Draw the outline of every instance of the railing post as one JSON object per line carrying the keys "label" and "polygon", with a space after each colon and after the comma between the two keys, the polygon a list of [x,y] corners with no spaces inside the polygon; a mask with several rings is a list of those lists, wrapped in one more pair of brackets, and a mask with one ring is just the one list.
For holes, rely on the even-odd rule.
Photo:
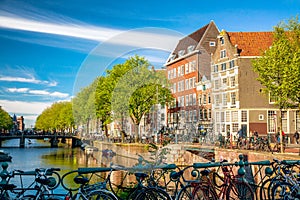
{"label": "railing post", "polygon": [[25,148],[25,138],[23,134],[23,132],[20,138],[20,142],[19,147],[21,148]]}

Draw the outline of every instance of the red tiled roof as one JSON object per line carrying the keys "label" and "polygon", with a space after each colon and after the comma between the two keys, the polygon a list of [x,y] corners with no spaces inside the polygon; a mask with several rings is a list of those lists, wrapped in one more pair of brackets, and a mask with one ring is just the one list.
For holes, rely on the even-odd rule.
{"label": "red tiled roof", "polygon": [[266,50],[272,45],[273,39],[273,32],[227,32],[230,42],[231,40],[232,45],[237,45],[240,56],[258,56],[262,55],[262,52]]}

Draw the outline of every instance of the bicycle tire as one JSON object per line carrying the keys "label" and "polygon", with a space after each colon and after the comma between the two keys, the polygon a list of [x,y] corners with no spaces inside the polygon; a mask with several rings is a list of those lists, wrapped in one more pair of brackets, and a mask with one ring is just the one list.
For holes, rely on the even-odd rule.
{"label": "bicycle tire", "polygon": [[172,200],[172,199],[167,192],[159,188],[147,188],[140,193],[139,193],[135,199],[136,200]]}
{"label": "bicycle tire", "polygon": [[187,185],[180,189],[180,190],[178,194],[175,199],[178,200],[192,200],[193,198],[193,194],[194,186],[193,186],[189,184],[190,185]]}
{"label": "bicycle tire", "polygon": [[193,192],[193,200],[217,200],[218,198],[218,197],[215,191],[211,186],[207,185],[199,185],[198,188],[197,186]]}
{"label": "bicycle tire", "polygon": [[118,199],[112,192],[104,190],[95,190],[97,191],[93,191],[86,195],[86,199],[91,200],[118,200]]}
{"label": "bicycle tire", "polygon": [[271,183],[272,179],[266,179],[261,185],[259,191],[259,195],[260,199],[266,200],[270,200],[268,192],[269,190],[268,191],[269,186]]}
{"label": "bicycle tire", "polygon": [[292,189],[293,187],[290,183],[286,182],[277,182],[272,188],[272,190],[271,199],[274,200],[293,200],[295,199],[295,195],[299,192],[297,190],[296,193],[293,193]]}
{"label": "bicycle tire", "polygon": [[253,191],[251,187],[247,182],[239,181],[233,181],[235,182],[231,182],[231,183],[227,189],[226,194],[226,200],[254,200],[255,198],[254,192]]}
{"label": "bicycle tire", "polygon": [[218,173],[214,172],[213,173],[213,177],[212,181],[213,185],[217,188],[219,188],[223,187],[224,183],[224,177],[220,176]]}

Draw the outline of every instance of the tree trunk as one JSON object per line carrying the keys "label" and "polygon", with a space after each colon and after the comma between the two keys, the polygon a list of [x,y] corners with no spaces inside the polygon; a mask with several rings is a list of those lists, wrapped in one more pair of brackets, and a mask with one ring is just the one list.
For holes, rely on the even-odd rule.
{"label": "tree trunk", "polygon": [[135,133],[134,131],[135,135],[135,141],[137,144],[140,140],[139,126],[139,124],[134,124],[134,129]]}

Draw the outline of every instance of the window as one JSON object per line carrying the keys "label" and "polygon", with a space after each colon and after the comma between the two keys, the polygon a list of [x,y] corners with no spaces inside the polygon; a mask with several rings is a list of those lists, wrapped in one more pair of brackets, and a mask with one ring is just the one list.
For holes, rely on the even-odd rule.
{"label": "window", "polygon": [[239,128],[239,124],[237,123],[233,123],[232,126],[232,131],[234,132],[238,132]]}
{"label": "window", "polygon": [[232,117],[232,122],[238,122],[238,111],[232,111],[231,115]]}
{"label": "window", "polygon": [[185,89],[188,90],[189,88],[189,81],[190,80],[186,79],[185,84]]}
{"label": "window", "polygon": [[208,103],[211,103],[211,96],[212,95],[208,94]]}
{"label": "window", "polygon": [[189,80],[189,84],[190,84],[189,88],[193,88],[194,83],[193,85],[193,79],[191,77]]}
{"label": "window", "polygon": [[198,98],[199,105],[202,105],[202,99],[200,94],[199,96],[199,100]]}
{"label": "window", "polygon": [[259,118],[260,121],[264,120],[264,115],[263,114],[259,114],[258,118]]}
{"label": "window", "polygon": [[220,102],[218,93],[216,96],[215,94],[215,105],[218,106],[219,106],[219,102]]}
{"label": "window", "polygon": [[226,87],[227,85],[227,78],[223,78],[222,81],[223,86]]}
{"label": "window", "polygon": [[182,65],[181,68],[181,74],[183,77],[184,73],[184,65]]}
{"label": "window", "polygon": [[230,85],[231,87],[235,87],[235,76],[231,77],[230,78]]}
{"label": "window", "polygon": [[214,72],[218,72],[218,65],[214,65]]}
{"label": "window", "polygon": [[188,74],[189,72],[189,63],[186,63],[185,66],[185,74]]}
{"label": "window", "polygon": [[188,106],[189,104],[189,95],[186,95],[185,98],[185,105]]}
{"label": "window", "polygon": [[276,129],[276,124],[277,120],[276,113],[275,111],[268,111],[268,133],[275,133]]}
{"label": "window", "polygon": [[247,111],[241,111],[241,122],[247,122]]}
{"label": "window", "polygon": [[173,85],[173,93],[176,93],[176,87],[177,89],[176,85],[177,86],[175,82]]}
{"label": "window", "polygon": [[174,68],[173,71],[173,78],[176,78],[177,74],[177,68]]}
{"label": "window", "polygon": [[193,100],[192,103],[194,105],[196,105],[196,93],[194,93],[192,99]]}
{"label": "window", "polygon": [[197,87],[196,86],[195,83],[196,85],[196,77],[191,78],[193,79],[193,88]]}
{"label": "window", "polygon": [[207,120],[207,109],[204,109],[203,112],[203,119],[206,120]]}
{"label": "window", "polygon": [[197,110],[193,110],[193,119],[194,117],[193,121],[197,121]]}
{"label": "window", "polygon": [[175,59],[176,55],[177,54],[173,54],[171,55],[170,56],[169,61],[173,61]]}
{"label": "window", "polygon": [[237,93],[233,92],[231,94],[231,105],[236,105],[236,94]]}
{"label": "window", "polygon": [[270,92],[269,95],[269,103],[271,104],[273,104],[277,101],[277,97],[273,94],[275,93]]}
{"label": "window", "polygon": [[230,111],[226,111],[226,122],[230,122],[231,117],[230,113],[231,115]]}
{"label": "window", "polygon": [[300,110],[296,111],[296,117],[295,115],[296,122],[295,125],[296,125],[295,129],[296,127],[296,130],[300,131],[300,111],[298,111]]}
{"label": "window", "polygon": [[209,46],[215,46],[215,42],[214,41],[210,41],[209,44]]}
{"label": "window", "polygon": [[179,58],[180,57],[184,55],[185,51],[186,50],[180,50],[178,53]]}
{"label": "window", "polygon": [[191,72],[197,71],[196,70],[196,61],[195,60],[191,62]]}
{"label": "window", "polygon": [[189,97],[189,106],[194,105],[192,104],[193,102],[193,94],[190,94]]}
{"label": "window", "polygon": [[207,97],[205,93],[203,96],[203,104],[205,105],[207,102]]}
{"label": "window", "polygon": [[221,45],[224,45],[225,42],[223,37],[221,37],[220,40]]}
{"label": "window", "polygon": [[202,120],[203,120],[203,110],[201,109],[199,109],[199,119]]}
{"label": "window", "polygon": [[288,119],[287,115],[288,115],[287,111],[283,111],[281,112],[282,120],[282,130],[285,132],[289,131],[287,129],[287,117]]}
{"label": "window", "polygon": [[195,47],[195,45],[192,45],[188,46],[187,50],[188,52],[189,53],[193,51]]}
{"label": "window", "polygon": [[234,68],[234,60],[231,60],[229,63],[230,70],[232,68]]}
{"label": "window", "polygon": [[223,106],[227,106],[227,95],[228,94],[224,93],[223,92],[222,97]]}
{"label": "window", "polygon": [[208,109],[208,119],[211,119],[212,115],[212,110],[210,109]]}
{"label": "window", "polygon": [[220,80],[215,80],[215,89],[219,89],[220,86],[219,81]]}
{"label": "window", "polygon": [[220,58],[225,58],[226,56],[226,50],[224,49],[225,50],[221,50],[220,54]]}
{"label": "window", "polygon": [[226,63],[222,63],[221,66],[221,70],[226,70]]}

